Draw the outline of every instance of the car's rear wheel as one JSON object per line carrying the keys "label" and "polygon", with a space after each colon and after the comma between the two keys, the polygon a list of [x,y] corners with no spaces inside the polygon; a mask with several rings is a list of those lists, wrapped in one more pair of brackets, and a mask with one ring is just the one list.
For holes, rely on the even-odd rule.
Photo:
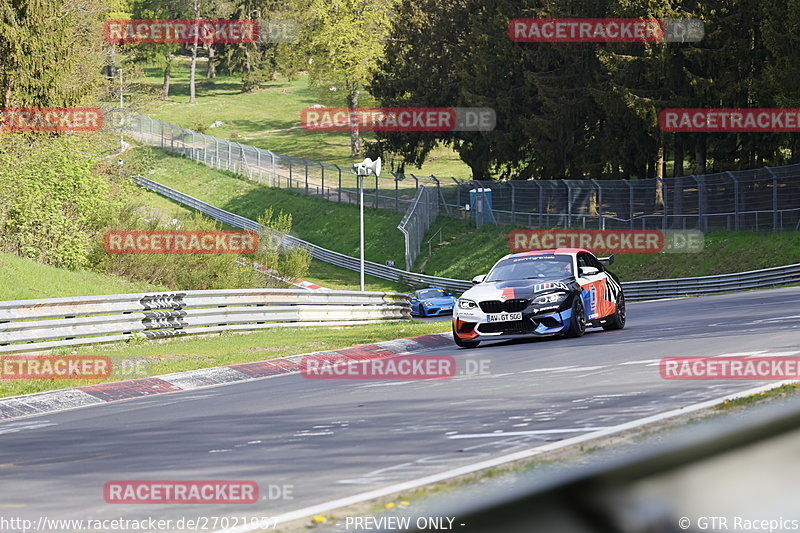
{"label": "car's rear wheel", "polygon": [[480,343],[480,341],[474,341],[464,340],[458,337],[455,330],[455,326],[453,326],[453,337],[456,345],[463,348],[473,348],[477,347]]}
{"label": "car's rear wheel", "polygon": [[615,313],[611,317],[610,321],[602,326],[604,330],[616,330],[624,328],[626,321],[626,312],[624,295],[621,293],[618,300]]}
{"label": "car's rear wheel", "polygon": [[580,295],[575,295],[572,307],[572,315],[569,327],[565,333],[565,336],[573,338],[580,337],[584,335],[586,328],[586,318],[584,309]]}

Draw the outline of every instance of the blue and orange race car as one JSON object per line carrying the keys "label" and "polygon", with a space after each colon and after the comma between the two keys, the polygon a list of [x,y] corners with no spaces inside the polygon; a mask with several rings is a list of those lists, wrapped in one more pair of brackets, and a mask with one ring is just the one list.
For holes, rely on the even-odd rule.
{"label": "blue and orange race car", "polygon": [[422,317],[433,316],[452,313],[457,299],[453,295],[441,288],[427,288],[416,291],[411,294],[411,314]]}
{"label": "blue and orange race car", "polygon": [[583,335],[587,327],[602,327],[607,330],[623,328],[626,320],[625,299],[619,279],[604,267],[602,262],[613,263],[613,257],[599,259],[585,249],[560,248],[562,249],[539,250],[507,255],[498,261],[487,275],[474,277],[474,285],[458,299],[453,316],[453,334],[456,345],[467,348],[476,347],[481,341],[559,335],[578,337]]}

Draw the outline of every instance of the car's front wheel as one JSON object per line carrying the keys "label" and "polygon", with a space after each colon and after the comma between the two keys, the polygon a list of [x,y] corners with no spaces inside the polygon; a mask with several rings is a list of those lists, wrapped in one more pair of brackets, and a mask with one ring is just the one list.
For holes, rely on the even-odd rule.
{"label": "car's front wheel", "polygon": [[586,318],[583,304],[580,295],[575,295],[572,307],[572,316],[570,320],[570,325],[565,334],[565,336],[573,338],[580,337],[584,335],[586,328]]}
{"label": "car's front wheel", "polygon": [[624,295],[620,293],[619,299],[616,305],[616,310],[609,322],[602,326],[604,330],[616,330],[624,328],[626,321],[626,312]]}
{"label": "car's front wheel", "polygon": [[480,341],[474,341],[464,340],[458,337],[455,330],[455,326],[453,326],[453,337],[456,345],[462,348],[473,348],[477,347],[480,343]]}
{"label": "car's front wheel", "polygon": [[426,316],[426,313],[423,305],[421,304],[420,303],[418,314],[421,318]]}

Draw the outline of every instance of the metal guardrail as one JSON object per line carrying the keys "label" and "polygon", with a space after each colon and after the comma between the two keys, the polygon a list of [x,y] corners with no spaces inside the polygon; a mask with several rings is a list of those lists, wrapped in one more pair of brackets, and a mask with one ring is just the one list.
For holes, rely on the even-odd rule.
{"label": "metal guardrail", "polygon": [[410,302],[407,295],[398,293],[346,291],[312,292],[295,289],[237,289],[134,294],[7,301],[0,302],[0,353],[39,351],[57,347],[122,341],[133,337],[158,338],[291,326],[368,324],[384,320],[402,320],[410,317]]}
{"label": "metal guardrail", "polygon": [[[633,301],[698,295],[749,289],[767,288],[790,283],[800,282],[800,263],[791,265],[737,273],[699,277],[623,282],[622,286],[628,301]],[[264,227],[249,219],[223,210],[146,178],[134,177],[137,184],[179,203],[198,210],[214,219],[232,226],[260,232]],[[365,271],[368,275],[408,285],[412,287],[433,286],[445,288],[457,292],[463,292],[472,286],[470,281],[419,274],[379,264],[374,262],[366,261]],[[283,246],[304,246],[314,258],[336,266],[359,272],[359,260],[355,258],[317,246],[289,235],[284,235]]]}

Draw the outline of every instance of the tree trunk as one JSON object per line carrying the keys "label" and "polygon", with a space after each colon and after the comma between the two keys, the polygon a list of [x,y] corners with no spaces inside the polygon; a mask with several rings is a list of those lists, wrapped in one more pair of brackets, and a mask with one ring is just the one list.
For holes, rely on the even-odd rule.
{"label": "tree trunk", "polygon": [[164,68],[163,75],[163,82],[161,95],[160,100],[168,100],[170,86],[171,70],[171,59],[168,57],[166,57],[166,64]]}
{"label": "tree trunk", "polygon": [[[350,130],[351,134],[351,157],[355,158],[361,156],[361,146],[358,125],[353,125]],[[358,105],[359,91],[358,89],[352,89],[348,95],[347,99],[348,111],[353,112]]]}
{"label": "tree trunk", "polygon": [[697,134],[695,141],[695,169],[694,173],[698,175],[704,175],[706,172],[706,136],[703,134]]}
{"label": "tree trunk", "polygon": [[213,44],[209,43],[205,46],[207,47],[208,57],[207,72],[206,79],[212,79],[216,77],[215,52]]}
{"label": "tree trunk", "polygon": [[680,177],[685,175],[684,170],[684,141],[681,133],[675,133],[674,146],[674,162],[673,177]]}
{"label": "tree trunk", "polygon": [[664,207],[664,185],[663,181],[664,175],[664,166],[665,152],[663,143],[659,142],[656,162],[655,167],[655,176],[657,180],[655,191],[655,201],[656,207]]}
{"label": "tree trunk", "polygon": [[[199,29],[198,22],[196,22],[194,41],[192,47],[192,52],[190,68],[190,94],[189,103],[196,103],[196,69],[199,33]],[[200,17],[200,11],[199,0],[194,0],[194,9],[195,21],[198,21]]]}

